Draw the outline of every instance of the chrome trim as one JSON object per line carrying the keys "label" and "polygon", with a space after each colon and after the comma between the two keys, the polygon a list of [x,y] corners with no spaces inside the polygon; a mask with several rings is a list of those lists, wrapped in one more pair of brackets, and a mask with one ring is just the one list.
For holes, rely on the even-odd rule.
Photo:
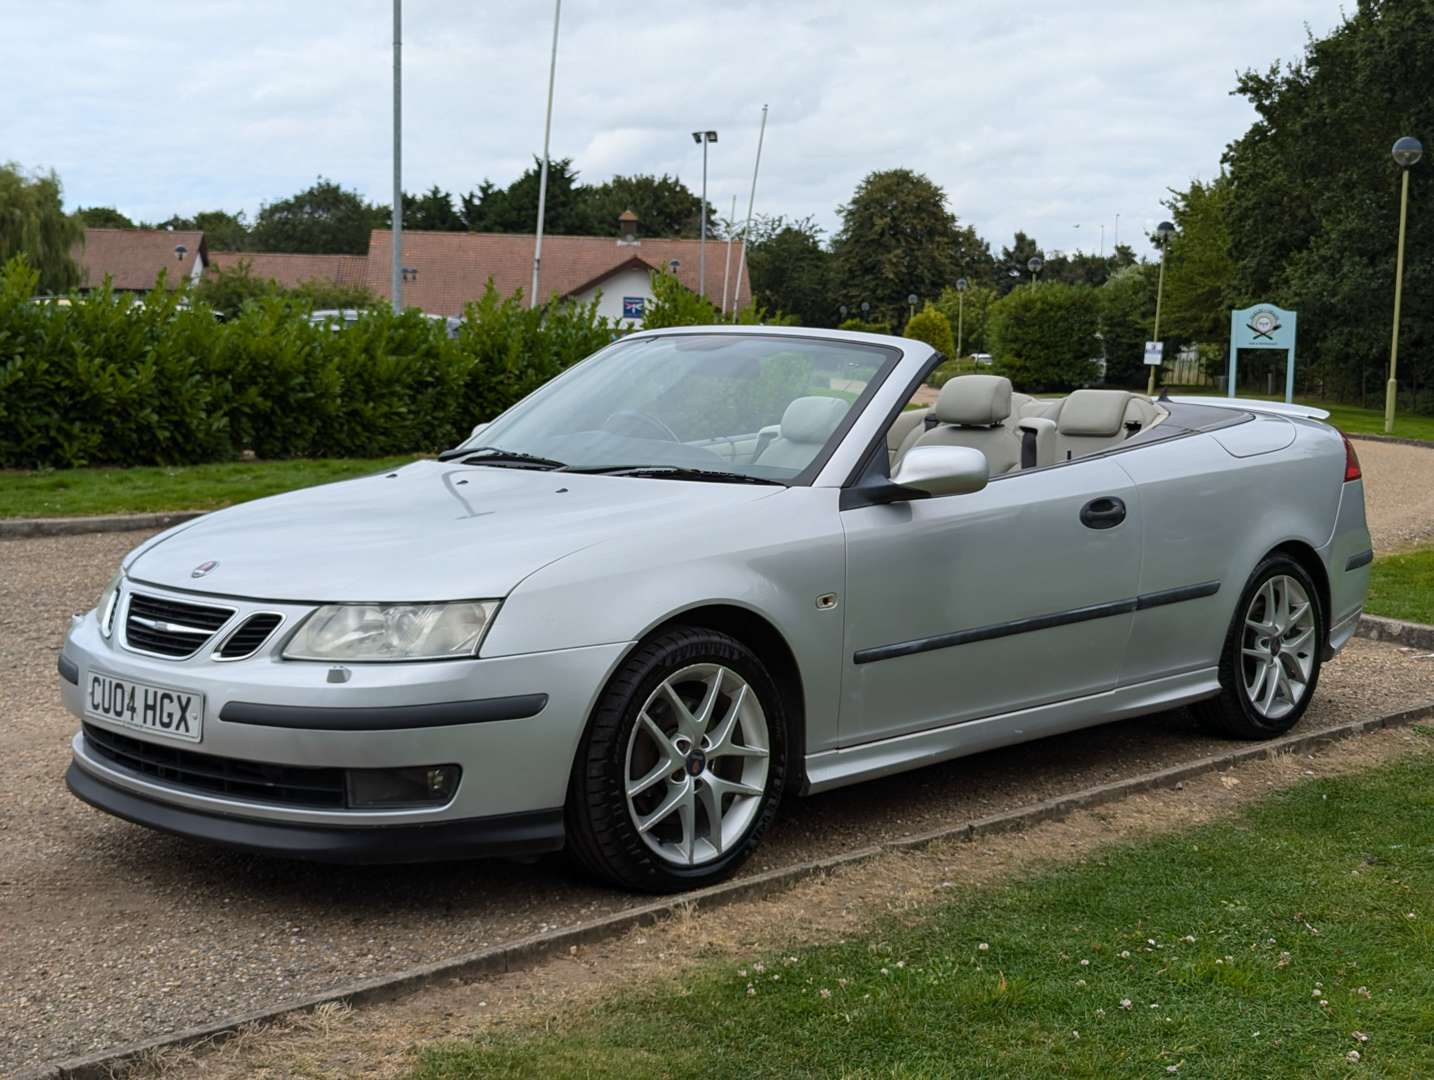
{"label": "chrome trim", "polygon": [[[211,651],[209,659],[216,663],[227,663],[250,659],[273,641],[286,622],[286,615],[282,612],[265,609],[259,609],[246,614],[220,640]],[[253,618],[260,615],[275,615],[279,620],[264,639],[250,652],[242,655],[229,657],[221,656],[220,652],[231,637],[241,629]]]}
{"label": "chrome trim", "polygon": [[[225,622],[211,632],[197,628],[134,616],[136,621],[151,628],[194,635],[205,634],[204,639],[197,640],[193,650],[188,656],[178,657],[147,650],[130,644],[127,630],[130,617],[130,603],[136,592],[127,578],[120,591],[123,601],[123,611],[116,605],[117,634],[114,638],[125,651],[171,663],[180,663],[192,660],[199,656],[206,642],[223,633],[230,627],[238,610],[224,604],[209,603],[201,605],[228,612]],[[146,588],[141,592],[161,600],[167,599],[166,590]],[[201,603],[193,600],[180,599],[181,603]]]}

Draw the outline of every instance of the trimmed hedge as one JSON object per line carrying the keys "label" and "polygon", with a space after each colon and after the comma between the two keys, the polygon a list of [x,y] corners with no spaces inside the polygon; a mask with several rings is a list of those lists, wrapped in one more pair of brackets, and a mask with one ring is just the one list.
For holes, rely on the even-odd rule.
{"label": "trimmed hedge", "polygon": [[140,301],[102,289],[64,304],[33,302],[36,274],[17,257],[0,270],[0,467],[68,467],[84,465],[188,464],[229,459],[248,448],[262,458],[375,456],[443,448],[457,443],[478,420],[491,418],[525,394],[612,340],[618,330],[591,305],[553,304],[530,311],[517,297],[499,298],[491,283],[483,297],[469,306],[457,339],[450,339],[443,323],[412,311],[397,316],[379,307],[342,331],[308,324],[306,308],[277,297],[248,302],[230,321],[218,322],[207,305],[181,306],[185,294],[157,287]]}

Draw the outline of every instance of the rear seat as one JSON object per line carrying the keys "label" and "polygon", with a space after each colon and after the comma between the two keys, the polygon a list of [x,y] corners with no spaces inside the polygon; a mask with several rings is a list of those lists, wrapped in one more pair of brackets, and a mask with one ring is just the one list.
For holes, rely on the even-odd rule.
{"label": "rear seat", "polygon": [[1127,412],[1133,399],[1131,392],[1116,390],[1080,389],[1048,407],[1042,415],[1056,422],[1056,460],[1060,461],[1098,452],[1118,443],[1128,436],[1125,426]]}

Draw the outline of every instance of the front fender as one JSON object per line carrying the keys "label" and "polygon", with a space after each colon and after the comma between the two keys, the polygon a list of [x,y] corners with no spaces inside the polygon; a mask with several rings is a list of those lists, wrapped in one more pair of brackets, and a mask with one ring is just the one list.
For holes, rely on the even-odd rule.
{"label": "front fender", "polygon": [[835,490],[802,487],[738,507],[720,519],[686,522],[667,533],[646,532],[590,547],[545,566],[523,581],[506,599],[481,650],[484,657],[507,655],[640,640],[657,626],[699,606],[730,605],[759,614],[782,634],[797,661],[807,712],[808,751],[835,746],[841,675],[842,607],[818,609],[815,598],[828,593],[840,595],[844,587],[845,554]]}

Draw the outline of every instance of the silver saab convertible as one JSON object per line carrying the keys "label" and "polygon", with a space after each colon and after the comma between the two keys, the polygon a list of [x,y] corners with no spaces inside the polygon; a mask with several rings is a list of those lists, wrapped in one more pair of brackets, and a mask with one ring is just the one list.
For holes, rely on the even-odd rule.
{"label": "silver saab convertible", "polygon": [[242,848],[313,859],[370,862],[536,853],[566,846],[587,869],[627,887],[667,891],[715,881],[751,854],[786,793],[812,793],[1023,740],[1187,704],[1219,732],[1250,739],[1282,734],[1305,713],[1322,667],[1355,631],[1372,557],[1357,456],[1317,410],[1224,399],[1155,399],[1099,388],[1040,402],[988,373],[951,379],[928,410],[911,404],[940,355],[911,339],[815,330],[694,327],[631,334],[551,381],[447,453],[391,472],[251,502],[169,530],[133,550],[92,611],[75,618],[58,663],[64,703],[80,720],[67,781],[78,798],[135,823]]}

